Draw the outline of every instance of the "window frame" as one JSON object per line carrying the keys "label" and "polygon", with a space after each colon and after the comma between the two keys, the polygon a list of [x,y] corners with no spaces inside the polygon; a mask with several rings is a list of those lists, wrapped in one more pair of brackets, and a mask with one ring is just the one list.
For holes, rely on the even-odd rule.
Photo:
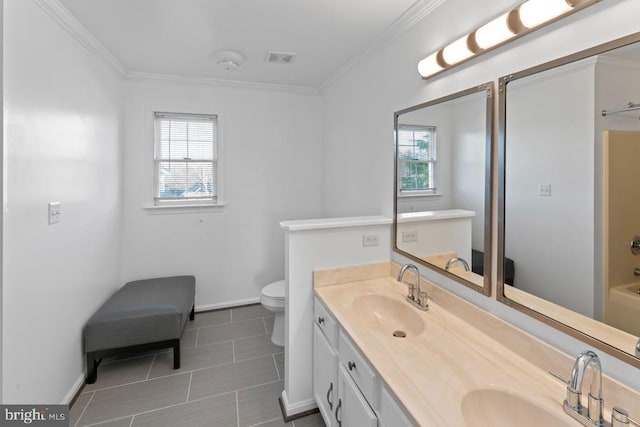
{"label": "window frame", "polygon": [[[148,197],[145,209],[160,209],[171,208],[178,212],[180,208],[220,208],[225,205],[223,195],[223,154],[221,114],[197,112],[181,109],[179,113],[172,109],[158,108],[148,109],[151,122],[149,129],[151,142],[150,149],[151,180],[147,191]],[[161,160],[156,157],[159,134],[159,125],[160,121],[157,115],[173,116],[186,118],[190,117],[197,118],[213,118],[215,122],[215,132],[214,137],[215,149],[211,163],[215,171],[214,182],[216,197],[192,198],[160,199],[159,194],[160,177],[159,172],[159,165]],[[189,160],[200,164],[202,161]]]}
{"label": "window frame", "polygon": [[[438,193],[437,180],[438,145],[437,138],[437,126],[426,125],[398,124],[398,133],[404,131],[423,131],[427,130],[431,132],[432,138],[430,149],[433,155],[432,160],[402,160],[399,152],[397,156],[397,166],[396,164],[397,174],[396,179],[398,183],[397,190],[397,196],[402,198],[411,197],[437,196],[441,194]],[[401,176],[403,163],[422,164],[426,164],[429,170],[429,188],[425,189],[403,189]],[[399,141],[400,135],[398,134],[398,150],[400,145]]]}

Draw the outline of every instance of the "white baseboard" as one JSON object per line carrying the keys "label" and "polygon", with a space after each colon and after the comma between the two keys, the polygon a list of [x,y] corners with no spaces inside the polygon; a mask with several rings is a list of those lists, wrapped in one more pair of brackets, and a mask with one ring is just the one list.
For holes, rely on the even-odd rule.
{"label": "white baseboard", "polygon": [[79,377],[65,396],[60,404],[69,405],[75,396],[84,384],[86,377],[86,368],[84,368],[81,373]]}
{"label": "white baseboard", "polygon": [[196,313],[198,312],[233,307],[251,304],[260,303],[260,297],[256,297],[252,298],[232,301],[222,303],[203,305],[196,306],[195,309]]}
{"label": "white baseboard", "polygon": [[282,409],[285,411],[284,416],[287,418],[295,418],[297,414],[299,414],[317,409],[318,407],[314,398],[294,403],[290,403],[287,396],[286,390],[283,390],[281,396]]}

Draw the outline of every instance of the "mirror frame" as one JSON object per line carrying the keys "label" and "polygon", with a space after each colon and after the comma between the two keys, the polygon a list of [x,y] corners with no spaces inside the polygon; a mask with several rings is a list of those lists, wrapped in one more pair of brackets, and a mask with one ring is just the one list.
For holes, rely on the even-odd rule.
{"label": "mirror frame", "polygon": [[[506,147],[507,113],[507,87],[510,82],[541,72],[607,52],[614,49],[640,42],[640,32],[620,38],[514,73],[499,78],[499,107],[498,118],[499,122],[498,143],[498,232],[497,255],[497,289],[496,296],[497,300],[517,310],[613,356],[633,366],[640,368],[640,339],[634,347],[626,351],[606,342],[606,331],[600,337],[590,335],[575,327],[542,313],[511,299],[504,294],[505,224]],[[592,320],[605,326],[603,322]]]}
{"label": "mirror frame", "polygon": [[[398,111],[394,113],[394,213],[392,230],[393,234],[393,251],[402,255],[455,281],[486,296],[491,296],[491,275],[493,262],[492,243],[493,238],[492,231],[493,176],[494,105],[494,82],[492,81]],[[483,287],[478,285],[421,259],[414,255],[404,251],[398,247],[397,241],[398,189],[398,119],[400,115],[408,113],[424,108],[440,104],[484,91],[486,95],[485,142],[485,175],[484,214],[484,249],[483,272]]]}

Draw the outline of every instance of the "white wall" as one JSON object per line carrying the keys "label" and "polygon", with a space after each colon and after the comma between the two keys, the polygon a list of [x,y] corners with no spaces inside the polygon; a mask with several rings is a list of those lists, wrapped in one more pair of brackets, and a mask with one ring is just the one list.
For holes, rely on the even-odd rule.
{"label": "white wall", "polygon": [[[637,17],[640,12],[640,3],[635,0],[603,1],[547,27],[427,81],[421,80],[416,70],[418,60],[519,3],[519,0],[495,0],[479,2],[470,0],[448,0],[408,31],[381,46],[324,90],[324,155],[323,206],[327,215],[378,214],[392,215],[393,206],[393,112],[423,102],[489,81],[496,81],[498,77],[542,63],[638,31]],[[586,345],[513,310],[491,298],[486,298],[423,267],[422,272],[427,278],[571,354],[578,354]],[[640,388],[636,369],[599,351],[605,372],[634,387]],[[340,153],[362,153],[357,165],[346,168],[347,158]],[[364,127],[368,138],[355,138],[356,133]],[[408,260],[394,254],[393,258],[402,263]]]}
{"label": "white wall", "polygon": [[472,219],[472,249],[484,252],[485,210],[485,186],[486,164],[486,117],[478,112],[486,112],[486,94],[482,92],[477,95],[453,104],[452,143],[451,170],[453,208],[474,211],[475,215]]}
{"label": "white wall", "polygon": [[[593,318],[594,279],[593,275],[594,227],[593,211],[594,203],[593,173],[594,155],[594,96],[595,60],[587,60],[510,83],[507,92],[508,109],[506,163],[505,256],[512,259],[515,265],[515,287]],[[551,196],[538,196],[538,184],[551,184]]]}
{"label": "white wall", "polygon": [[[121,80],[104,62],[91,54],[33,1],[9,0],[4,5],[4,177],[4,186],[3,357],[3,403],[57,403],[70,398],[68,394],[81,378],[84,362],[81,335],[83,324],[119,284],[120,213],[121,205]],[[51,201],[61,201],[62,215],[59,224],[47,226],[47,204]]]}
{"label": "white wall", "polygon": [[[378,217],[366,217],[364,218],[348,218],[339,226],[340,220],[287,222],[284,226],[285,230],[287,260],[286,271],[286,292],[287,304],[285,310],[285,389],[281,395],[286,416],[291,416],[317,407],[312,391],[313,371],[313,271],[388,261],[390,256],[391,240],[390,218]],[[363,239],[364,235],[378,235],[380,245],[363,247]],[[310,223],[316,224],[310,227]]]}
{"label": "white wall", "polygon": [[[4,0],[0,0],[0,99],[4,99],[4,88],[3,80],[4,61],[3,54],[4,14]],[[0,384],[3,383],[3,323],[2,315],[0,312]],[[4,261],[3,256],[2,247],[0,244],[0,308],[3,304],[3,267]],[[4,163],[4,114],[0,114],[0,127],[3,131],[0,135],[0,160]],[[0,240],[3,240],[4,226],[4,208],[0,213]],[[4,173],[0,173],[0,198],[4,199]],[[0,387],[0,402],[3,402],[3,387]]]}
{"label": "white wall", "polygon": [[[431,214],[421,217],[420,213],[413,217],[408,218],[404,215],[399,215],[396,229],[398,249],[423,259],[428,256],[439,257],[441,262],[432,262],[441,268],[445,267],[448,260],[445,256],[456,256],[464,259],[471,267],[472,253],[472,221],[474,217],[472,211],[462,211],[465,215],[448,215],[449,211],[439,211],[445,215]],[[405,242],[403,238],[406,232],[416,236],[415,241]]]}
{"label": "white wall", "polygon": [[[196,308],[204,309],[258,301],[261,289],[270,282],[284,278],[284,237],[279,221],[320,216],[321,168],[321,100],[319,95],[256,88],[213,85],[157,80],[134,80],[125,83],[124,212],[122,266],[123,282],[141,278],[177,274],[193,274],[197,277]],[[223,146],[223,178],[225,206],[221,209],[194,209],[186,211],[143,209],[151,204],[152,156],[153,151],[152,114],[154,110],[161,111],[210,113],[219,115],[220,139]]]}

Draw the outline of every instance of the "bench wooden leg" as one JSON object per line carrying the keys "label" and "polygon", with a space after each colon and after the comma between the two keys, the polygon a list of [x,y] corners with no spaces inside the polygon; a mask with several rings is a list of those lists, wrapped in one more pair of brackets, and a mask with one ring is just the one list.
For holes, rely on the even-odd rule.
{"label": "bench wooden leg", "polygon": [[190,313],[190,319],[192,322],[195,318],[195,306],[192,306],[192,309]]}
{"label": "bench wooden leg", "polygon": [[92,384],[96,382],[97,378],[97,361],[95,358],[93,353],[87,353],[86,357],[87,369],[87,383]]}
{"label": "bench wooden leg", "polygon": [[179,369],[180,367],[180,341],[181,340],[177,339],[176,340],[172,340],[173,342],[172,346],[173,348],[173,355],[174,369]]}

